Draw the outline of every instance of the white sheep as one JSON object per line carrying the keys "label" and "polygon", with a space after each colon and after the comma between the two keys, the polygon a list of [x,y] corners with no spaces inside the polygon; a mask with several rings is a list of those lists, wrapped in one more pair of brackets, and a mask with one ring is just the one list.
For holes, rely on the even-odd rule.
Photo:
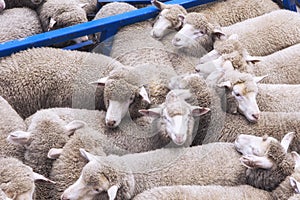
{"label": "white sheep", "polygon": [[206,113],[211,109],[198,106],[192,106],[184,100],[191,97],[190,91],[186,90],[172,90],[167,94],[165,102],[158,107],[152,109],[146,110],[139,110],[143,115],[150,116],[155,118],[159,118],[158,123],[157,121],[157,126],[163,126],[166,130],[169,136],[176,145],[181,145],[187,147],[191,145],[196,134],[198,129],[201,130],[199,126],[199,117]]}
{"label": "white sheep", "polygon": [[[192,54],[196,54],[200,57],[204,55],[203,49],[207,51],[212,51],[214,37],[221,37],[224,35],[238,34],[240,40],[242,44],[248,51],[250,55],[259,56],[267,55],[297,43],[299,43],[300,29],[299,31],[300,23],[300,18],[298,13],[286,10],[278,10],[231,25],[226,27],[221,27],[213,21],[207,18],[204,14],[191,12],[186,15],[180,15],[179,17],[183,22],[183,27],[173,38],[172,42],[175,47],[181,50]],[[287,31],[290,34],[286,34]]]}
{"label": "white sheep", "polygon": [[296,44],[284,49],[278,51],[272,54],[266,56],[254,57],[249,55],[247,51],[242,45],[238,39],[237,35],[234,34],[223,40],[217,40],[214,44],[214,49],[200,59],[200,63],[196,67],[196,71],[206,75],[209,74],[219,68],[222,69],[227,69],[232,68],[237,69],[243,72],[246,72],[254,74],[257,76],[268,75],[263,81],[263,83],[282,84],[298,84],[300,83],[298,78],[300,74],[298,69],[300,44]]}
{"label": "white sheep", "polygon": [[[88,21],[87,17],[86,12],[83,7],[87,6],[84,4],[80,3],[80,1],[70,0],[65,1],[57,0],[47,0],[45,3],[40,6],[37,10],[42,26],[42,27],[45,32],[48,31],[75,25],[78,24],[83,23]],[[72,40],[78,43],[89,40],[87,36],[83,36]],[[69,43],[65,42],[61,44],[60,43],[58,47],[65,45],[63,46],[65,46]]]}
{"label": "white sheep", "polygon": [[0,13],[5,9],[6,5],[4,0],[0,0]]}
{"label": "white sheep", "polygon": [[300,172],[300,157],[296,152],[292,152],[292,155],[296,163],[294,172],[290,176],[286,177],[284,181],[274,190],[270,192],[264,190],[258,189],[248,185],[230,186],[210,185],[202,186],[192,185],[186,186],[182,185],[174,186],[165,186],[153,188],[149,190],[143,192],[134,197],[133,200],[145,200],[149,199],[156,200],[191,200],[195,199],[200,200],[215,199],[230,200],[234,199],[247,200],[257,200],[255,199],[266,200],[276,199],[285,200],[297,200],[296,196],[299,196]]}
{"label": "white sheep", "polygon": [[[138,112],[139,109],[147,108],[147,104],[143,103],[142,98],[149,103],[154,104],[160,104],[161,98],[157,98],[158,102],[153,102],[151,87],[151,85],[159,85],[161,89],[157,91],[161,91],[157,94],[164,97],[168,91],[166,88],[168,87],[168,82],[172,77],[177,75],[173,68],[170,66],[156,65],[147,63],[147,64],[140,65],[133,67],[128,67],[118,68],[111,71],[109,75],[98,80],[93,83],[104,87],[104,102],[107,108],[106,121],[107,126],[113,128],[117,127],[121,121],[127,114],[130,108],[130,116],[134,119],[140,116]],[[146,93],[145,85],[149,85],[150,91],[148,96],[147,91]],[[152,94],[156,95],[155,90]]]}
{"label": "white sheep", "polygon": [[[139,193],[147,189],[158,186],[199,184],[200,185],[216,184],[225,185],[234,185],[241,184],[246,181],[245,168],[239,162],[238,155],[232,143],[213,143],[189,148],[175,148],[163,149],[150,152],[120,156],[111,155],[106,157],[100,156],[95,156],[81,149],[82,155],[90,161],[83,169],[79,178],[75,183],[65,190],[61,197],[62,200],[69,199],[79,199],[83,197],[91,200],[94,196],[103,192],[107,192],[110,199],[130,199]],[[272,138],[266,139],[272,144],[277,147],[279,152],[286,152],[288,143],[281,144],[276,140]],[[257,145],[253,148],[263,153],[270,152],[263,146]],[[293,172],[294,162],[291,160],[287,170],[286,171]],[[270,169],[276,173],[277,161],[273,161],[274,165],[274,169]],[[289,158],[286,153],[284,160]],[[270,170],[264,170],[267,174]],[[254,173],[258,169],[253,169]],[[278,185],[280,182],[275,181]],[[266,166],[258,166],[259,168]],[[184,169],[186,173],[182,173]]]}
{"label": "white sheep", "polygon": [[[15,131],[11,133],[8,137],[8,141],[18,145],[21,145],[25,147],[24,162],[27,166],[28,165],[33,168],[33,170],[49,178],[49,176],[53,161],[47,158],[48,151],[52,148],[61,148],[65,145],[69,138],[69,135],[72,135],[75,131],[83,126],[83,122],[79,121],[73,121],[67,124],[63,120],[50,111],[48,112],[44,112],[41,114],[36,114],[26,120],[28,128],[27,131]],[[44,191],[50,191],[53,185],[47,185],[41,184],[37,189],[36,194],[39,199],[48,199],[49,192]]]}
{"label": "white sheep", "polygon": [[33,195],[35,191],[35,185],[34,181],[38,180],[42,180],[53,184],[54,182],[37,173],[33,172],[32,168],[22,163],[22,162],[15,158],[7,157],[9,158],[0,158],[0,191],[2,190],[6,195],[8,197],[15,200],[22,200],[24,199],[29,200],[33,200]]}
{"label": "white sheep", "polygon": [[[227,26],[247,19],[251,18],[279,9],[279,6],[275,3],[269,0],[262,0],[264,1],[257,0],[253,1],[241,2],[237,0],[229,0],[225,1],[218,1],[194,7],[188,9],[188,12],[197,12],[205,14],[210,18],[214,19],[217,22],[222,26]],[[172,30],[178,30],[181,28],[182,24],[178,17],[179,14],[187,15],[187,11],[181,6],[176,4],[165,4],[156,0],[153,0],[151,3],[161,11],[157,18],[151,31],[151,36],[158,39],[162,39],[166,34]]]}
{"label": "white sheep", "polygon": [[42,28],[37,14],[34,10],[27,8],[14,8],[12,9],[6,9],[1,13],[0,18],[1,23],[0,24],[0,43],[16,39],[21,39],[35,34],[42,33]]}
{"label": "white sheep", "polygon": [[8,103],[6,100],[1,97],[0,98],[0,119],[1,117],[0,124],[0,157],[6,157],[8,156],[17,158],[22,161],[24,157],[24,148],[20,146],[16,146],[9,143],[6,139],[11,132],[13,131],[22,130],[26,130],[26,125],[24,121]]}
{"label": "white sheep", "polygon": [[[67,107],[95,109],[95,88],[88,83],[108,74],[110,70],[114,69],[117,66],[124,66],[108,57],[103,55],[84,52],[72,51],[45,47],[43,48],[35,48],[26,50],[1,59],[0,64],[1,75],[0,80],[0,95],[4,97],[22,117],[26,118],[42,108],[57,107]],[[96,97],[99,102],[96,102],[97,108],[104,109],[102,97]]]}
{"label": "white sheep", "polygon": [[11,9],[9,8],[22,7],[27,7],[33,9],[35,9],[45,1],[43,0],[4,0],[6,4],[6,8]]}
{"label": "white sheep", "polygon": [[[148,31],[152,30],[150,21],[144,21],[130,25],[121,28],[113,37],[108,39],[112,40],[111,43],[111,48],[110,56],[116,59],[125,65],[132,66],[148,63],[152,63],[158,65],[162,65],[171,66],[180,74],[185,73],[189,73],[194,71],[193,66],[196,61],[190,59],[183,55],[179,55],[173,48],[167,47],[159,41],[156,40],[149,36]],[[134,10],[136,10],[136,8],[126,3],[118,2],[114,2],[105,5],[100,9],[95,18],[97,19]],[[102,43],[92,51],[100,53],[103,51],[103,48],[107,48],[106,43]]]}

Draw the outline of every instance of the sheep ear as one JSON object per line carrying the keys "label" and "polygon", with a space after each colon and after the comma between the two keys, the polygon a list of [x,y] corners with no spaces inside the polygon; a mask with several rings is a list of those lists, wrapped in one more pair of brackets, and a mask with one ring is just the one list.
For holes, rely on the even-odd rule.
{"label": "sheep ear", "polygon": [[151,4],[160,10],[166,9],[167,7],[167,5],[159,1],[155,0],[151,0]]}
{"label": "sheep ear", "polygon": [[295,192],[295,193],[299,194],[300,192],[300,184],[295,178],[291,177],[289,178],[290,180],[290,184],[294,190]]}
{"label": "sheep ear", "polygon": [[263,75],[265,76],[253,77],[253,78],[256,83],[260,82],[262,80],[268,76],[269,75]]}
{"label": "sheep ear", "polygon": [[162,108],[158,107],[157,108],[153,108],[146,110],[142,109],[144,110],[139,110],[139,113],[143,114],[142,115],[151,117],[155,118],[159,118],[161,116],[161,112]]}
{"label": "sheep ear", "polygon": [[290,132],[288,133],[282,138],[281,143],[281,144],[285,150],[286,153],[288,149],[290,144],[292,141],[294,137],[294,132]]}
{"label": "sheep ear", "polygon": [[219,39],[221,39],[226,36],[224,32],[223,32],[219,29],[213,29],[213,35]]}
{"label": "sheep ear", "polygon": [[265,157],[261,157],[252,155],[245,155],[247,156],[242,156],[240,159],[241,163],[246,167],[250,169],[255,169],[259,168],[264,169],[268,169],[272,168],[273,164],[269,159]]}
{"label": "sheep ear", "polygon": [[184,14],[178,14],[178,17],[179,21],[184,22],[185,16]]}
{"label": "sheep ear", "polygon": [[299,168],[300,166],[300,156],[297,152],[293,151],[291,153],[292,157],[295,162],[295,168]]}
{"label": "sheep ear", "polygon": [[69,136],[73,135],[75,131],[85,126],[86,124],[85,122],[78,120],[74,120],[72,121],[65,126],[66,130],[66,134]]}
{"label": "sheep ear", "polygon": [[210,111],[210,109],[209,108],[205,108],[196,106],[193,106],[192,109],[192,114],[194,117],[203,115]]}
{"label": "sheep ear", "polygon": [[143,101],[144,100],[150,104],[151,102],[149,98],[148,94],[144,86],[143,85],[140,89],[139,94],[143,97]]}
{"label": "sheep ear", "polygon": [[10,133],[8,137],[7,138],[8,141],[14,144],[21,145],[29,145],[30,143],[30,138],[32,133],[30,132],[20,131],[16,131],[11,133]]}
{"label": "sheep ear", "polygon": [[80,148],[79,150],[81,154],[85,159],[89,161],[96,160],[97,160],[97,157],[94,155],[86,151],[84,150],[86,149]]}
{"label": "sheep ear", "polygon": [[41,180],[55,184],[55,182],[47,178],[40,174],[33,172],[33,175],[34,181]]}
{"label": "sheep ear", "polygon": [[47,31],[50,31],[54,26],[57,22],[56,20],[51,17],[49,21],[49,23]]}
{"label": "sheep ear", "polygon": [[47,157],[51,159],[56,159],[60,156],[63,151],[63,149],[61,148],[51,148],[48,152]]}
{"label": "sheep ear", "polygon": [[101,86],[105,86],[105,84],[109,78],[108,76],[106,77],[104,77],[97,80],[93,82],[88,83],[91,84]]}
{"label": "sheep ear", "polygon": [[224,87],[231,88],[231,86],[232,86],[230,81],[225,81],[220,83],[216,86],[220,87]]}
{"label": "sheep ear", "polygon": [[228,39],[237,40],[239,39],[239,36],[236,34],[231,34],[228,38]]}
{"label": "sheep ear", "polygon": [[109,198],[109,200],[114,200],[116,198],[117,192],[119,188],[117,185],[114,185],[110,187],[107,191]]}
{"label": "sheep ear", "polygon": [[253,56],[247,55],[245,57],[246,62],[255,64],[256,63],[261,61],[261,58],[257,56]]}

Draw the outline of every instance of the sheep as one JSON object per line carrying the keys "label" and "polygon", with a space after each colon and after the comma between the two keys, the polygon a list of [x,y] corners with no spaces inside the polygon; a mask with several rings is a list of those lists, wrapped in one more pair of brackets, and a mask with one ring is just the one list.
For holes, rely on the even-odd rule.
{"label": "sheep", "polygon": [[[95,109],[95,94],[95,88],[88,83],[108,74],[113,69],[124,65],[110,58],[103,55],[76,51],[70,51],[46,47],[43,48],[35,48],[26,50],[1,59],[0,64],[1,73],[0,82],[0,95],[7,100],[23,119],[43,108],[56,107],[67,107]],[[104,109],[102,98],[96,96],[98,109]]]}
{"label": "sheep", "polygon": [[[148,63],[152,63],[158,65],[166,65],[171,66],[175,69],[177,73],[189,73],[194,71],[194,63],[196,63],[196,60],[192,60],[183,55],[179,55],[178,53],[174,51],[174,48],[167,47],[159,41],[158,41],[151,37],[147,33],[151,28],[151,24],[148,20],[123,27],[112,37],[114,38],[109,38],[111,44],[111,48],[110,56],[116,59],[125,65],[132,66]],[[107,4],[100,9],[95,18],[97,19],[113,15],[114,14],[119,14],[133,10],[136,10],[136,8],[126,3],[117,2]],[[102,53],[106,47],[107,41],[104,42],[106,43],[102,43],[96,47],[93,51]]]}
{"label": "sheep", "polygon": [[9,143],[8,143],[6,139],[10,132],[20,130],[24,130],[26,129],[26,125],[24,121],[8,103],[6,100],[1,97],[0,98],[0,119],[1,117],[0,124],[0,145],[1,149],[0,153],[0,157],[14,157],[22,161],[24,156],[24,148],[20,146],[16,146]]}
{"label": "sheep", "polygon": [[[69,199],[79,199],[83,197],[87,199],[91,199],[96,195],[103,192],[107,193],[110,199],[130,199],[139,193],[147,189],[158,186],[181,185],[197,184],[200,185],[217,184],[224,185],[238,185],[245,182],[245,167],[239,163],[239,155],[234,148],[233,143],[213,143],[189,148],[174,148],[162,149],[150,152],[126,155],[121,157],[112,155],[106,157],[93,155],[87,152],[83,149],[80,150],[83,156],[90,161],[84,167],[79,178],[75,183],[65,190],[61,197],[62,200]],[[288,143],[283,142],[283,145],[273,145],[278,147],[279,152],[287,150]],[[254,148],[258,151],[265,153],[269,152],[264,146],[256,145]],[[293,171],[294,163],[290,158],[290,162],[287,171]],[[268,141],[273,141],[272,145],[279,143],[275,138],[267,138]],[[192,171],[192,173],[181,173],[183,167]],[[276,166],[277,162],[270,161]],[[281,182],[273,179],[278,184]],[[267,174],[270,170],[264,170]],[[214,159],[210,158],[214,155]],[[257,170],[253,169],[254,173]],[[283,141],[286,141],[284,137]]]}
{"label": "sheep", "polygon": [[192,185],[186,186],[182,185],[174,186],[165,186],[153,188],[149,190],[143,192],[134,197],[133,200],[142,200],[146,199],[161,200],[188,200],[197,199],[201,200],[212,199],[221,199],[226,200],[237,199],[246,200],[253,199],[253,200],[257,199],[268,200],[275,199],[290,200],[299,195],[299,185],[299,167],[300,162],[299,155],[295,152],[291,152],[292,156],[296,163],[294,172],[290,176],[286,177],[284,181],[274,190],[270,192],[264,190],[258,189],[248,185],[230,186],[210,185],[202,186]]}
{"label": "sheep", "polygon": [[0,22],[1,20],[0,29],[0,43],[16,39],[21,39],[35,34],[42,33],[42,28],[37,14],[35,11],[28,8],[15,8],[11,9],[7,9],[2,12],[0,16]]}
{"label": "sheep", "polygon": [[0,13],[5,9],[6,5],[4,0],[0,0]]}
{"label": "sheep", "polygon": [[[81,23],[88,22],[87,16],[86,15],[86,11],[82,8],[86,6],[86,4],[79,3],[81,2],[73,1],[47,0],[45,3],[40,6],[37,10],[42,26],[44,32],[48,31],[75,25]],[[88,40],[88,36],[83,36],[72,40],[77,43],[83,42]],[[58,47],[65,46],[69,44],[66,42],[54,46]]]}
{"label": "sheep", "polygon": [[6,196],[12,199],[20,200],[24,199],[33,200],[33,194],[35,190],[35,186],[34,181],[38,180],[42,180],[53,184],[54,182],[41,175],[37,173],[33,172],[32,168],[24,164],[16,158],[9,157],[7,158],[0,158],[0,190],[4,192]]}
{"label": "sheep", "polygon": [[[152,91],[149,92],[150,100],[144,86],[145,85],[154,85],[158,84],[160,87],[158,88],[166,88],[168,84],[169,79],[174,76],[177,75],[173,68],[169,66],[163,66],[151,64],[146,64],[140,65],[133,67],[128,67],[118,68],[111,71],[109,75],[98,80],[94,82],[96,84],[100,86],[104,86],[104,102],[107,108],[106,119],[106,125],[111,128],[114,128],[118,126],[123,118],[124,118],[130,108],[130,116],[134,119],[141,115],[137,113],[139,109],[147,108],[147,104],[143,103],[142,98],[149,103],[153,105],[163,103],[161,102],[153,102],[151,97]],[[157,95],[165,97],[166,93],[161,94],[161,92],[168,92],[168,90],[159,90],[160,92],[154,92],[154,96]],[[158,100],[162,98],[156,98]]]}
{"label": "sheep", "polygon": [[[204,54],[203,50],[210,51],[212,50],[214,37],[221,37],[224,35],[238,34],[239,37],[242,44],[248,51],[250,55],[259,56],[267,55],[297,43],[299,43],[300,29],[299,31],[300,19],[298,13],[286,10],[278,10],[253,18],[225,27],[221,27],[213,21],[207,18],[204,14],[196,13],[189,13],[186,15],[180,15],[179,17],[184,23],[183,27],[173,38],[172,43],[175,47],[181,50],[195,55],[200,57]],[[286,34],[287,31],[290,34]]]}
{"label": "sheep", "polygon": [[33,9],[35,9],[45,1],[43,0],[4,0],[6,5],[6,8],[11,9],[9,8],[22,7],[27,7]]}
{"label": "sheep", "polygon": [[204,144],[215,142],[233,142],[237,136],[242,133],[251,134],[259,136],[264,136],[262,135],[267,134],[275,138],[280,139],[286,132],[291,131],[295,132],[295,138],[291,145],[291,150],[299,152],[299,127],[300,113],[296,112],[288,112],[290,113],[282,112],[260,112],[260,119],[255,123],[250,123],[245,120],[242,116],[238,115],[233,115],[227,114],[223,121],[216,121],[210,122],[213,124],[208,131],[203,141],[203,145]]}
{"label": "sheep", "polygon": [[262,83],[283,84],[299,84],[299,73],[297,69],[299,61],[298,61],[300,45],[298,44],[289,47],[278,51],[272,54],[266,56],[256,57],[250,56],[246,49],[242,45],[238,39],[237,35],[233,34],[226,39],[219,41],[217,40],[214,45],[214,50],[207,54],[203,56],[200,60],[200,64],[196,66],[196,71],[201,72],[199,73],[209,74],[215,70],[220,67],[225,68],[232,68],[237,69],[241,71],[251,73],[260,76],[267,74],[269,76],[265,78]]}
{"label": "sheep", "polygon": [[[68,140],[69,136],[73,134],[75,130],[79,129],[83,126],[83,122],[79,121],[73,121],[67,124],[63,120],[53,113],[49,112],[43,112],[43,113],[34,115],[26,120],[28,127],[27,131],[14,131],[8,135],[7,140],[15,144],[25,146],[24,163],[31,167],[37,172],[47,177],[48,177],[52,166],[53,161],[47,158],[47,154],[50,148],[60,148],[64,146]],[[36,194],[39,199],[49,199],[49,193],[43,191],[51,190],[53,185],[47,185],[41,184],[37,189]]]}
{"label": "sheep", "polygon": [[[222,26],[227,26],[247,19],[251,18],[279,9],[279,6],[275,3],[269,0],[257,1],[241,2],[237,0],[222,1],[212,2],[212,3],[194,7],[187,10],[190,12],[196,12],[205,14],[216,21]],[[170,30],[175,29],[179,30],[182,24],[179,20],[177,16],[180,14],[186,15],[187,11],[181,6],[176,4],[172,5],[168,5],[163,3],[156,0],[152,0],[152,4],[160,10],[161,10],[159,16],[155,22],[152,30],[151,31],[151,36],[155,38],[162,39]]]}
{"label": "sheep", "polygon": [[145,110],[140,110],[141,113],[147,116],[151,116],[155,118],[161,118],[158,121],[158,126],[165,126],[167,132],[169,136],[176,145],[181,145],[187,147],[191,145],[194,137],[195,137],[195,130],[197,132],[199,121],[199,117],[207,112],[211,109],[197,106],[193,106],[186,102],[185,103],[185,98],[189,98],[192,96],[188,90],[172,90],[167,94],[165,102],[158,107],[153,109]]}
{"label": "sheep", "polygon": [[[290,200],[299,200],[300,198],[300,194],[298,193],[295,194],[289,198],[287,199]],[[299,182],[298,181],[298,183],[299,183]]]}

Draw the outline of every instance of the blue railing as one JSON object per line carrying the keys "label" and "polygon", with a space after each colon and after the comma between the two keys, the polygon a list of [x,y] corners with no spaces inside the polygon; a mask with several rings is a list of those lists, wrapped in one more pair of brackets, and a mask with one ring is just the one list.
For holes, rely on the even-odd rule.
{"label": "blue railing", "polygon": [[[62,42],[70,40],[79,37],[99,32],[101,32],[101,39],[102,41],[114,35],[120,27],[139,22],[155,17],[159,11],[154,6],[151,6],[121,14],[88,22],[56,30],[39,34],[34,35],[29,37],[17,40],[9,41],[4,43],[0,43],[0,57],[7,56],[13,53],[33,47],[49,46],[53,44]],[[181,4],[183,7],[188,8],[199,5],[215,1],[216,0],[174,0],[166,2],[168,4]]]}

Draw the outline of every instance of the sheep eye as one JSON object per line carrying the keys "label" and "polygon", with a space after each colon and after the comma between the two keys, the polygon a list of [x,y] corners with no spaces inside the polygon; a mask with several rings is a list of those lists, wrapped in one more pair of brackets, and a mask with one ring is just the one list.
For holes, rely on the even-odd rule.
{"label": "sheep eye", "polygon": [[130,101],[133,101],[135,96],[133,95],[130,96]]}
{"label": "sheep eye", "polygon": [[100,192],[100,189],[96,188],[93,190],[98,193]]}
{"label": "sheep eye", "polygon": [[240,93],[234,93],[234,95],[238,97],[241,96]]}

